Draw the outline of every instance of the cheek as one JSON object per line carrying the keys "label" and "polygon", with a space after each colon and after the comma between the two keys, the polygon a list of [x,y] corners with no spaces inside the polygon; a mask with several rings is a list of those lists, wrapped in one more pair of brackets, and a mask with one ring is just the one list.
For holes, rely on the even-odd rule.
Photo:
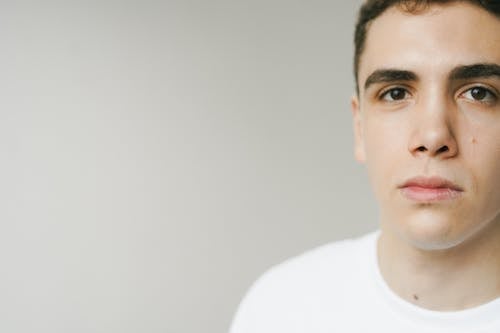
{"label": "cheek", "polygon": [[392,178],[401,168],[408,156],[407,141],[407,137],[408,129],[403,126],[399,122],[377,121],[372,120],[367,122],[364,128],[364,142],[366,157],[366,166],[374,191],[379,195],[390,185]]}
{"label": "cheek", "polygon": [[489,110],[488,112],[462,106],[459,109],[459,116],[457,120],[458,125],[457,138],[458,143],[463,156],[474,161],[491,160],[500,163],[499,154],[500,156],[500,107],[495,110]]}
{"label": "cheek", "polygon": [[367,158],[373,160],[383,160],[382,156],[393,156],[391,157],[401,156],[406,152],[407,140],[408,130],[403,122],[393,120],[382,117],[377,118],[373,117],[365,122],[363,130],[364,134],[364,143],[366,148]]}
{"label": "cheek", "polygon": [[500,191],[500,128],[498,128],[498,135],[487,136],[486,133],[479,133],[471,138],[468,146],[469,154],[466,150],[464,154],[469,161],[472,169],[471,172],[476,178],[477,186],[487,187],[498,194]]}
{"label": "cheek", "polygon": [[462,139],[459,144],[464,171],[471,177],[472,184],[470,184],[475,197],[478,197],[477,204],[480,204],[480,211],[486,213],[498,212],[500,209],[500,118],[495,121],[490,121],[490,123],[470,122],[463,129]]}
{"label": "cheek", "polygon": [[473,122],[469,121],[466,125],[461,127],[459,138],[459,151],[463,158],[472,168],[471,172],[479,178],[483,178],[488,179],[496,184],[500,181],[500,118],[486,123]]}

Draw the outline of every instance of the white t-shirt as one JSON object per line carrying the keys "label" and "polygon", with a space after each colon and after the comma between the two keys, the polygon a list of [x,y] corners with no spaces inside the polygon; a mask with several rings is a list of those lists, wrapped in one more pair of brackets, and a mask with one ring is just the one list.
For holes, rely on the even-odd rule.
{"label": "white t-shirt", "polygon": [[416,306],[402,299],[390,290],[379,272],[376,256],[376,243],[379,233],[375,232],[358,239],[348,240],[325,245],[289,260],[271,269],[256,281],[243,300],[233,321],[230,333],[347,333],[351,332],[444,333],[450,332],[465,333],[500,333],[500,298],[478,307],[456,312],[441,312],[427,310]]}

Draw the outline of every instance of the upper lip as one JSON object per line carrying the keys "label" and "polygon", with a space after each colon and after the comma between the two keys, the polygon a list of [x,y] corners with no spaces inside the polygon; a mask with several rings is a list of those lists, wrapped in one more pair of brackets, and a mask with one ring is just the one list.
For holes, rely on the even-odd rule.
{"label": "upper lip", "polygon": [[427,188],[431,189],[446,188],[457,191],[464,191],[461,187],[451,181],[447,179],[435,176],[431,177],[426,177],[420,176],[418,177],[410,178],[403,183],[399,188],[412,187],[418,187]]}

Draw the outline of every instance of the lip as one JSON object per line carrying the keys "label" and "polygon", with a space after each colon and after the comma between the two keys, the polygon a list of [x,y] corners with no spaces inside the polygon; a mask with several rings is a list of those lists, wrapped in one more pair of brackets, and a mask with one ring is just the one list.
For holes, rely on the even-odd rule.
{"label": "lip", "polygon": [[439,177],[416,177],[407,180],[404,184],[399,187],[403,196],[412,201],[421,202],[428,202],[449,201],[458,198],[463,193],[463,189],[458,185],[447,179]]}

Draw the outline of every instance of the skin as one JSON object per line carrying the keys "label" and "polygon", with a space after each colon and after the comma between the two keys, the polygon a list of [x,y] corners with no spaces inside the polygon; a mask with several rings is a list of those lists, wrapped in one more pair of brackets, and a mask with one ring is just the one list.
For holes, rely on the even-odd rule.
{"label": "skin", "polygon": [[[500,76],[489,74],[453,76],[458,70],[479,64],[500,65],[500,20],[481,8],[464,2],[454,2],[444,5],[431,5],[427,10],[414,14],[405,13],[394,7],[389,9],[370,24],[359,68],[359,93],[352,99],[355,139],[355,157],[365,164],[380,208],[381,235],[377,244],[380,270],[389,287],[406,300],[428,309],[446,311],[467,309],[500,297]],[[402,194],[401,186],[410,178],[417,176],[439,176],[452,182],[462,190],[455,197],[444,200],[414,201]],[[399,75],[379,76],[373,74],[388,69],[395,70]]]}

